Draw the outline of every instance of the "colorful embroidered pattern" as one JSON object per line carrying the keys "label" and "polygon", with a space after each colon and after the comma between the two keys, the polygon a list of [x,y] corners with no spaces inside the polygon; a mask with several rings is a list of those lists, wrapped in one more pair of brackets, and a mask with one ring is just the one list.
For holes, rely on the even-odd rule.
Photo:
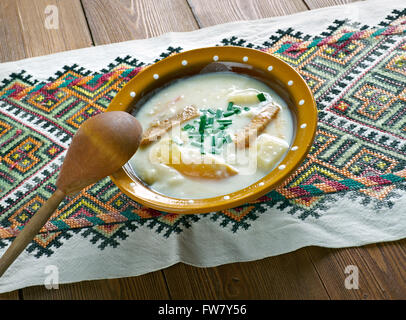
{"label": "colorful embroidered pattern", "polygon": [[[315,142],[309,155],[298,170],[282,186],[257,200],[239,207],[205,215],[183,215],[168,214],[144,207],[127,197],[107,178],[87,188],[74,197],[65,199],[51,219],[27,249],[38,256],[51,255],[56,248],[62,245],[62,239],[68,239],[75,233],[79,233],[102,249],[107,246],[115,247],[140,226],[146,226],[166,237],[190,227],[198,220],[206,218],[234,232],[241,232],[250,228],[253,222],[270,208],[275,207],[300,219],[305,219],[310,216],[317,218],[341,195],[351,193],[354,200],[364,204],[373,203],[378,207],[391,207],[399,189],[405,189],[406,171],[406,42],[404,22],[406,15],[405,11],[396,11],[378,28],[359,27],[346,21],[336,21],[322,37],[312,38],[290,29],[278,31],[259,47],[236,37],[222,40],[222,44],[253,47],[276,55],[297,69],[311,88],[317,101],[319,112],[319,125]],[[76,130],[86,119],[104,111],[119,89],[144,67],[145,63],[129,57],[120,58],[97,74],[87,71],[77,65],[67,66],[46,83],[39,83],[23,72],[9,75],[0,88],[0,247],[17,234],[55,189],[55,182],[63,157]],[[169,48],[157,60],[178,52],[182,48]]]}

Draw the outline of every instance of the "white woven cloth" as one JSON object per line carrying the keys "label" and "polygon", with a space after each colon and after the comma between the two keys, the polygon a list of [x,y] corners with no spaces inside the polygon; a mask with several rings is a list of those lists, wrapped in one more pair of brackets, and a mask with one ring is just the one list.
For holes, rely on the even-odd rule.
{"label": "white woven cloth", "polygon": [[[406,237],[406,221],[405,217],[406,195],[402,189],[395,189],[396,199],[390,208],[363,202],[349,192],[337,196],[333,195],[327,204],[319,210],[319,217],[311,216],[301,220],[287,208],[269,207],[254,220],[248,221],[250,227],[233,232],[230,226],[222,226],[220,222],[211,220],[212,215],[201,216],[198,221],[166,237],[146,224],[137,226],[136,230],[127,232],[128,237],[119,241],[117,247],[107,246],[102,249],[83,236],[82,232],[72,233],[70,239],[61,239],[62,245],[49,256],[43,255],[37,259],[34,253],[24,252],[0,280],[0,292],[5,292],[29,286],[44,284],[50,270],[48,266],[57,266],[59,283],[68,283],[87,280],[135,276],[165,268],[179,262],[205,267],[235,262],[255,260],[293,251],[306,246],[340,247],[357,246],[376,242],[397,240]],[[252,21],[235,22],[185,33],[169,33],[156,38],[138,40],[83,49],[0,64],[0,81],[12,73],[24,70],[36,79],[45,81],[66,65],[77,64],[91,71],[100,71],[116,58],[128,55],[146,63],[151,63],[170,47],[181,47],[185,50],[222,44],[220,40],[234,36],[247,40],[255,45],[261,45],[279,30],[293,29],[312,36],[321,35],[336,19],[357,22],[361,25],[376,26],[396,9],[403,9],[406,5],[403,0],[359,2],[349,5],[304,12],[289,16]],[[5,251],[5,247],[0,250],[0,255]],[[6,109],[3,103],[0,110]]]}

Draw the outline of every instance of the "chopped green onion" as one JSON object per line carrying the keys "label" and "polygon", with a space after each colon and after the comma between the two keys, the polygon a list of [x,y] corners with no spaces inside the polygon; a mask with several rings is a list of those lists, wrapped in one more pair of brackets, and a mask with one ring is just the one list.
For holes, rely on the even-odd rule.
{"label": "chopped green onion", "polygon": [[232,139],[230,135],[227,135],[223,140],[223,142],[227,143],[231,143],[232,141]]}
{"label": "chopped green onion", "polygon": [[196,132],[191,131],[193,132],[188,132],[189,137],[190,136],[195,136],[193,137],[200,136],[200,133]]}
{"label": "chopped green onion", "polygon": [[226,123],[232,123],[232,120],[230,119],[218,119],[217,122],[221,124]]}
{"label": "chopped green onion", "polygon": [[216,138],[213,134],[212,137],[212,146],[216,146]]}
{"label": "chopped green onion", "polygon": [[222,116],[222,110],[221,109],[217,109],[216,114],[216,118],[221,118]]}
{"label": "chopped green onion", "polygon": [[227,107],[227,111],[229,111],[233,110],[233,107],[234,103],[233,102],[229,102]]}
{"label": "chopped green onion", "polygon": [[266,98],[264,94],[262,93],[261,93],[257,95],[258,100],[262,102],[267,100],[266,99]]}
{"label": "chopped green onion", "polygon": [[202,147],[202,144],[198,142],[192,141],[191,144],[193,146],[200,148]]}
{"label": "chopped green onion", "polygon": [[223,138],[219,138],[217,142],[217,147],[220,148],[223,144]]}
{"label": "chopped green onion", "polygon": [[207,119],[207,124],[209,124],[209,125],[214,123],[214,118],[211,117]]}
{"label": "chopped green onion", "polygon": [[241,109],[238,107],[234,107],[234,113],[237,114],[241,113]]}
{"label": "chopped green onion", "polygon": [[212,134],[216,134],[221,131],[217,128],[215,129],[208,130],[210,131],[208,132]]}
{"label": "chopped green onion", "polygon": [[228,128],[231,124],[223,124],[218,128],[223,131]]}
{"label": "chopped green onion", "polygon": [[187,124],[183,127],[182,131],[183,130],[186,131],[184,130],[189,130],[193,128],[194,130],[194,126],[190,125],[191,124]]}
{"label": "chopped green onion", "polygon": [[244,107],[245,112],[246,111],[249,111],[251,109],[248,107]]}
{"label": "chopped green onion", "polygon": [[200,118],[199,129],[199,131],[201,134],[205,132],[204,131],[206,125],[207,117],[206,115],[202,115]]}
{"label": "chopped green onion", "polygon": [[225,113],[224,112],[223,117],[228,117],[234,115],[234,111],[230,111]]}
{"label": "chopped green onion", "polygon": [[213,147],[211,151],[212,154],[220,154],[221,153],[220,150],[219,150],[214,147]]}
{"label": "chopped green onion", "polygon": [[213,109],[209,109],[207,110],[210,114],[215,115],[216,113]]}

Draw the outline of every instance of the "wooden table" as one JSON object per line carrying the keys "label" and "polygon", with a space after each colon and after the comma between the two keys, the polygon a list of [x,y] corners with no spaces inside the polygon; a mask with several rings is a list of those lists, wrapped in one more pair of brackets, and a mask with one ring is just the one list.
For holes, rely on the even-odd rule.
{"label": "wooden table", "polygon": [[[43,286],[31,287],[0,295],[0,299],[406,299],[406,240],[396,242],[370,245],[359,248],[333,249],[309,247],[290,253],[253,262],[231,264],[210,268],[197,268],[180,263],[166,269],[137,277],[108,280],[88,281],[72,284],[60,285],[59,290],[48,290]],[[153,37],[171,31],[189,31],[217,24],[244,19],[255,19],[289,14],[349,2],[343,0],[168,0],[0,0],[0,62],[9,61],[56,52],[129,40]],[[44,27],[45,6],[55,4],[59,10],[59,30],[49,30]],[[359,290],[346,290],[344,283],[347,276],[345,269],[349,264],[359,267]]]}

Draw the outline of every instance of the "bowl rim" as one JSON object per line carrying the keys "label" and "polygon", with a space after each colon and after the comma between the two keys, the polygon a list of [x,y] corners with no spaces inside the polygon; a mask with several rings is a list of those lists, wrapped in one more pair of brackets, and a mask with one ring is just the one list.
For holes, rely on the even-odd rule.
{"label": "bowl rim", "polygon": [[[205,61],[210,57],[210,62],[230,62],[247,63],[263,71],[272,72],[274,76],[283,83],[297,108],[296,120],[300,117],[306,122],[297,121],[296,131],[288,151],[278,166],[258,181],[244,188],[228,194],[209,198],[195,199],[184,199],[167,196],[150,189],[142,181],[136,182],[122,168],[110,177],[120,190],[132,199],[150,208],[165,212],[187,214],[205,213],[235,207],[257,199],[274,189],[286,180],[301,164],[309,152],[315,137],[318,121],[316,102],[310,88],[298,72],[286,62],[273,55],[256,49],[233,46],[223,46],[219,47],[206,47],[189,50],[172,55],[150,65],[145,68],[120,89],[107,108],[106,112],[119,110],[128,112],[134,104],[134,93],[151,82],[158,79],[162,73],[166,75],[180,68],[186,68],[194,63]],[[297,97],[296,91],[303,92]],[[297,142],[301,142],[300,148]]]}

